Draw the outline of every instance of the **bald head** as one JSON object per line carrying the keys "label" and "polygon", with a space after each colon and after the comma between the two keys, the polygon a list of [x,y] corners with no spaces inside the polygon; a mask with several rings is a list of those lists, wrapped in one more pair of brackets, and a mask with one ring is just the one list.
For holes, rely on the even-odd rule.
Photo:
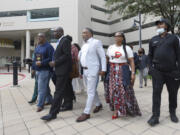
{"label": "bald head", "polygon": [[64,31],[62,27],[58,27],[54,29],[54,35],[56,39],[58,39],[62,36],[64,35]]}
{"label": "bald head", "polygon": [[64,34],[64,31],[62,27],[58,27],[54,30],[60,33]]}
{"label": "bald head", "polygon": [[38,44],[42,45],[46,42],[46,38],[45,33],[38,33]]}

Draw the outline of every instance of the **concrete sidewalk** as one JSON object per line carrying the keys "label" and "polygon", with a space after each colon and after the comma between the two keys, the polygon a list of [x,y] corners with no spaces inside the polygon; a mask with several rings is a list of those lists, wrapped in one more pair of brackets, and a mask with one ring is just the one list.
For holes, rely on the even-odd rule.
{"label": "concrete sidewalk", "polygon": [[[82,94],[77,94],[77,101],[74,105],[74,110],[66,112],[60,113],[57,118],[57,119],[49,122],[45,122],[40,119],[40,117],[48,113],[50,106],[46,106],[42,112],[38,113],[36,111],[36,105],[30,105],[27,103],[31,98],[33,91],[34,84],[34,80],[30,78],[30,74],[24,71],[23,72],[27,77],[19,83],[21,87],[15,87],[15,88],[8,86],[0,89],[0,135],[180,135],[180,123],[175,124],[170,121],[168,109],[168,95],[165,87],[162,96],[161,115],[160,120],[160,124],[157,126],[152,128],[147,124],[147,120],[151,117],[152,97],[152,85],[150,79],[148,83],[148,87],[140,89],[138,85],[139,83],[137,77],[135,84],[135,91],[136,95],[140,108],[142,112],[142,117],[134,117],[120,118],[116,120],[111,120],[112,113],[109,109],[109,105],[105,104],[103,84],[101,82],[98,87],[99,94],[104,108],[100,113],[96,114],[91,114],[91,119],[85,122],[79,123],[75,122],[76,118],[82,113],[85,105],[86,99],[86,93]],[[12,76],[4,76],[0,75],[0,86],[8,83],[8,81],[12,79]],[[54,86],[51,81],[50,87],[51,85],[52,95],[54,91]],[[180,105],[177,110],[177,114],[180,119]],[[180,103],[179,97],[177,102]]]}

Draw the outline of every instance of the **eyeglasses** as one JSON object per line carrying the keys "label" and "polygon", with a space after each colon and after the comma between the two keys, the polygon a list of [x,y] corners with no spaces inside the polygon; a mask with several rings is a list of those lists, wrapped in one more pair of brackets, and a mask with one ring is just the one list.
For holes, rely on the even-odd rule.
{"label": "eyeglasses", "polygon": [[121,35],[116,35],[113,37],[124,37]]}

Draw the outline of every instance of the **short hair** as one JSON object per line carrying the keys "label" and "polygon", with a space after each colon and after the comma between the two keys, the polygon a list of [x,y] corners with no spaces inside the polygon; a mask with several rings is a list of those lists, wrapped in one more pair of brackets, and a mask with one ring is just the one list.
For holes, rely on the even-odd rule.
{"label": "short hair", "polygon": [[45,33],[41,33],[43,32],[39,33],[38,32],[38,36],[44,37],[45,38],[46,37]]}
{"label": "short hair", "polygon": [[145,49],[143,48],[139,48],[138,53],[141,52],[144,54],[145,54]]}
{"label": "short hair", "polygon": [[80,44],[74,43],[72,44],[77,47],[79,51],[81,50],[80,46],[78,45]]}
{"label": "short hair", "polygon": [[87,32],[90,32],[92,36],[94,35],[94,31],[90,28],[86,27],[85,29],[89,31]]}
{"label": "short hair", "polygon": [[58,31],[56,32],[60,33],[64,34],[64,29],[61,27],[58,27],[50,29],[53,31]]}

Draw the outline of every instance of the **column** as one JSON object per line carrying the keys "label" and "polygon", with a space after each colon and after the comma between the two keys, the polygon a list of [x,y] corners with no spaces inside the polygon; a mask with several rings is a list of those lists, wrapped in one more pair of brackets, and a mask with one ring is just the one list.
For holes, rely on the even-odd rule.
{"label": "column", "polygon": [[24,65],[23,60],[25,56],[24,54],[25,50],[24,51],[25,47],[24,48],[25,44],[25,41],[23,37],[21,40],[21,66],[23,66]]}
{"label": "column", "polygon": [[26,32],[26,59],[28,58],[32,58],[30,56],[30,37],[31,39],[30,35],[30,31],[28,29]]}

